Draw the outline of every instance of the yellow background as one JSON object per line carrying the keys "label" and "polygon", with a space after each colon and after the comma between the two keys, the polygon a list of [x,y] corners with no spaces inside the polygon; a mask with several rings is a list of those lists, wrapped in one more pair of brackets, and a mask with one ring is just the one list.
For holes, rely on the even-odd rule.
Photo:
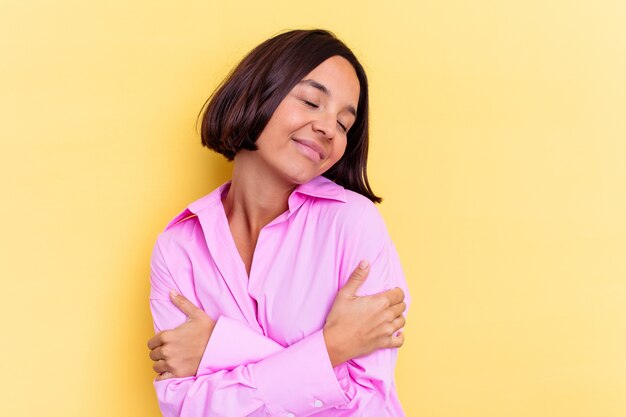
{"label": "yellow background", "polygon": [[1,271],[2,279],[0,416],[158,417],[146,340],[153,334],[147,300],[149,255],[157,234],[178,211],[228,178],[229,165],[200,146],[194,123],[200,106],[230,68],[254,45],[286,28],[329,28],[350,45],[363,62],[371,79],[372,137],[370,172],[374,190],[386,199],[380,208],[400,253],[414,300],[396,374],[399,392],[408,416],[441,417],[623,417],[626,413],[626,81],[626,3],[622,1],[442,1],[394,2],[332,1],[298,2],[129,1],[5,1],[0,2]]}

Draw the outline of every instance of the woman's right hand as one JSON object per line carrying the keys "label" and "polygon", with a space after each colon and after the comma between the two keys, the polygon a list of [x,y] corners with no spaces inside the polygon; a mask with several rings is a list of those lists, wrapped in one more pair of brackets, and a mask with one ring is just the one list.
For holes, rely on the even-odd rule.
{"label": "woman's right hand", "polygon": [[323,329],[323,334],[330,359],[333,367],[357,357],[365,355],[382,348],[399,348],[404,342],[404,335],[397,331],[405,326],[405,320],[402,314],[406,308],[404,301],[404,293],[400,287],[380,293],[366,296],[355,295],[358,289],[366,279],[369,272],[369,264],[363,260],[352,274],[345,285],[338,292]]}

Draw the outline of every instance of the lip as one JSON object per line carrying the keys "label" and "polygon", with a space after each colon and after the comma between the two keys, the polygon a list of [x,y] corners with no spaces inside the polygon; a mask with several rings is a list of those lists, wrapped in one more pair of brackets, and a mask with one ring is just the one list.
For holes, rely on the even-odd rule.
{"label": "lip", "polygon": [[325,160],[327,158],[327,154],[325,150],[320,144],[313,140],[297,138],[293,138],[294,141],[311,149],[319,155],[319,159],[321,160]]}

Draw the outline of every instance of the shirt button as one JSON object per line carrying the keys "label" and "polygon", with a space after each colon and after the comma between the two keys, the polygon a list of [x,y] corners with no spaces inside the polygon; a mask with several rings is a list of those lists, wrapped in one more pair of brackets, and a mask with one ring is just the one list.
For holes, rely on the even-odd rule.
{"label": "shirt button", "polygon": [[314,402],[314,406],[317,408],[321,408],[323,406],[323,402],[319,400],[315,400]]}
{"label": "shirt button", "polygon": [[288,417],[294,417],[296,416],[292,413],[289,413],[285,416]]}

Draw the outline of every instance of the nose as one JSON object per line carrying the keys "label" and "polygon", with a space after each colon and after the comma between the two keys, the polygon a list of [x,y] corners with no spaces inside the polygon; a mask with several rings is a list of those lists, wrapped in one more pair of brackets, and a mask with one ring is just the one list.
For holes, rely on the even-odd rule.
{"label": "nose", "polygon": [[325,138],[332,139],[336,133],[336,123],[333,115],[325,115],[321,114],[312,122],[312,127],[314,131],[320,134]]}

